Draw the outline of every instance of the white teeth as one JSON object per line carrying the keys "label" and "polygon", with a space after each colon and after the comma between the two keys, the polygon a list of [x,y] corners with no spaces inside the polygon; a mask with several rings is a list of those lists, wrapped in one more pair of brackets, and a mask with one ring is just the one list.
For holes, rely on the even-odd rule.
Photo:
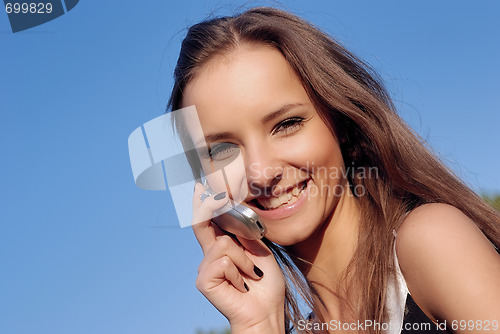
{"label": "white teeth", "polygon": [[288,201],[288,197],[287,193],[284,193],[279,196],[280,204],[286,204],[289,200]]}
{"label": "white teeth", "polygon": [[280,200],[280,198],[273,197],[269,198],[269,200],[270,208],[274,208],[280,206],[282,204]]}
{"label": "white teeth", "polygon": [[292,190],[282,194],[277,197],[262,198],[258,201],[264,208],[269,209],[274,209],[280,206],[288,203],[291,201],[295,201],[301,195],[307,184],[305,183],[300,189],[296,185]]}

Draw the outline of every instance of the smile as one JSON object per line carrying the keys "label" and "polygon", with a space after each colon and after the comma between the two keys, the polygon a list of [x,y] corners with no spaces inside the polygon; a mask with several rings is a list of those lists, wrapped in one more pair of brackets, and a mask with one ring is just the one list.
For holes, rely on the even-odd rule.
{"label": "smile", "polygon": [[255,210],[259,217],[269,220],[280,220],[291,216],[298,212],[304,205],[307,202],[308,190],[313,180],[309,179],[300,183],[277,196],[256,198],[247,203]]}
{"label": "smile", "polygon": [[291,189],[279,195],[279,196],[263,198],[259,198],[255,200],[261,210],[273,210],[278,208],[284,206],[290,205],[294,203],[302,196],[307,185],[306,180]]}

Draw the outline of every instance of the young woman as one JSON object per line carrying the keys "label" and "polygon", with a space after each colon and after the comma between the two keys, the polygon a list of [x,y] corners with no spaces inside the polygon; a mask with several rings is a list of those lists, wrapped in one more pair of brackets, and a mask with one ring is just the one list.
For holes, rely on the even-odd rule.
{"label": "young woman", "polygon": [[[256,211],[269,232],[263,242],[231,238],[208,220],[192,226],[204,253],[196,283],[198,288],[229,321],[233,333],[289,333],[291,323],[297,332],[398,332],[410,315],[404,312],[414,301],[436,328],[458,333],[499,333],[500,307],[500,257],[495,249],[500,243],[500,218],[497,212],[482,201],[429,152],[418,136],[399,118],[387,93],[368,67],[328,36],[296,16],[274,8],[255,8],[236,16],[205,21],[190,28],[182,46],[175,73],[175,84],[169,103],[172,111],[195,104],[210,152],[211,161],[222,161],[235,154],[243,156],[246,182],[231,188],[249,192],[243,203]],[[223,192],[202,201],[203,185],[197,184],[193,200],[195,217],[209,216],[236,195]],[[310,305],[313,311],[308,322],[301,318],[290,282]]]}

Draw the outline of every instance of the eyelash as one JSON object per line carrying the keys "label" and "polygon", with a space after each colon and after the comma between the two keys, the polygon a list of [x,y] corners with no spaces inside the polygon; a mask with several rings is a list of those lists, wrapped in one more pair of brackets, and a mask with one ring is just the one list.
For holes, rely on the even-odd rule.
{"label": "eyelash", "polygon": [[[209,145],[208,150],[208,157],[211,161],[218,160],[224,160],[228,158],[231,154],[234,154],[233,150],[237,148],[237,145],[229,143],[219,143],[217,144]],[[275,126],[272,132],[274,134],[278,134],[286,136],[297,131],[303,126],[304,118],[300,117],[292,117],[282,121]],[[216,155],[222,155],[222,157],[217,158]],[[226,158],[224,154],[229,154]]]}
{"label": "eyelash", "polygon": [[[237,145],[232,144],[228,143],[221,143],[217,144],[209,145],[208,150],[208,155],[211,161],[212,160],[224,160],[228,158],[233,154],[234,154],[233,150],[237,149]],[[225,154],[229,154],[228,156],[224,156],[217,158],[216,155],[222,155]]]}
{"label": "eyelash", "polygon": [[273,134],[278,134],[288,135],[296,131],[305,124],[303,124],[304,119],[300,117],[291,117],[277,124],[273,130]]}

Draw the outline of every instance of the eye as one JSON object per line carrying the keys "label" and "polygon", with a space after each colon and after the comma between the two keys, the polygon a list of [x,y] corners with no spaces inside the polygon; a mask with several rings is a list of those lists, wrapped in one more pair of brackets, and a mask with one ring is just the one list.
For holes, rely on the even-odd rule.
{"label": "eye", "polygon": [[289,135],[290,134],[295,132],[303,126],[303,121],[305,120],[301,117],[293,117],[286,119],[277,124],[273,130],[273,134]]}
{"label": "eye", "polygon": [[239,146],[231,143],[217,143],[215,144],[210,144],[208,147],[208,154],[211,161],[222,161],[234,156],[235,155],[239,154]]}

